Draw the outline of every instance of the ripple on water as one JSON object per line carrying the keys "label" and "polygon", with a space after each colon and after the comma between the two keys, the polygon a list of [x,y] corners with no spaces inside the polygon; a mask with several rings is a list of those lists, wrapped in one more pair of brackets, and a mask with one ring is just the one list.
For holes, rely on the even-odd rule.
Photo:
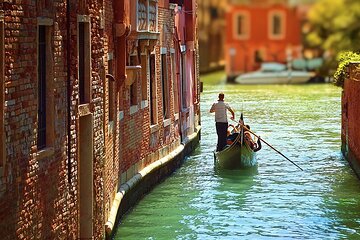
{"label": "ripple on water", "polygon": [[[234,85],[206,86],[201,97],[202,117],[202,133],[200,146],[171,177],[160,184],[149,194],[122,220],[115,239],[279,239],[360,239],[360,185],[355,175],[341,156],[340,149],[340,101],[341,93],[339,89],[329,85],[271,86],[240,86]],[[216,170],[213,165],[213,153],[216,136],[213,116],[209,114],[208,110],[220,91],[224,91],[226,98],[237,113],[244,112],[245,121],[270,144],[304,169],[303,172],[263,143],[263,150],[257,153],[258,166],[249,170],[233,171]]]}

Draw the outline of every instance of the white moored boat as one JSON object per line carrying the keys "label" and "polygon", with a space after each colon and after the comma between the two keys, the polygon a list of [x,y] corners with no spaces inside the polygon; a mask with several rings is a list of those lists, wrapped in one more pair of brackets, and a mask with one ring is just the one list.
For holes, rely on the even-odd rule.
{"label": "white moored boat", "polygon": [[308,82],[314,75],[313,73],[305,71],[290,70],[286,69],[286,65],[279,63],[262,63],[260,70],[243,74],[235,78],[235,82],[241,84],[302,84]]}

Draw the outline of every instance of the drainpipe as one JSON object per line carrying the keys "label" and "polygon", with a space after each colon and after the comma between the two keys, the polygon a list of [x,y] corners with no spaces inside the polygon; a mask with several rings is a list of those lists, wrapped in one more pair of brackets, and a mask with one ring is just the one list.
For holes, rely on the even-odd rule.
{"label": "drainpipe", "polygon": [[[113,2],[115,26],[115,35],[116,41],[115,47],[116,47],[115,51],[116,65],[115,71],[116,71],[117,86],[117,90],[119,90],[121,85],[126,79],[126,73],[125,69],[126,63],[126,37],[130,31],[130,26],[126,24],[126,18],[125,13],[126,15],[125,2],[126,0],[118,0]],[[128,3],[127,1],[127,6],[129,6]]]}
{"label": "drainpipe", "polygon": [[180,69],[181,65],[180,63],[181,61],[181,57],[182,51],[181,53],[180,43],[181,41],[178,36],[178,31],[176,25],[174,28],[174,35],[173,39],[175,48],[177,53],[176,56],[176,74],[178,93],[178,100],[179,120],[179,127],[180,139],[181,143],[183,142],[182,129],[182,91],[181,84],[182,79],[180,79],[180,70],[181,72],[181,77],[183,73],[182,69]]}

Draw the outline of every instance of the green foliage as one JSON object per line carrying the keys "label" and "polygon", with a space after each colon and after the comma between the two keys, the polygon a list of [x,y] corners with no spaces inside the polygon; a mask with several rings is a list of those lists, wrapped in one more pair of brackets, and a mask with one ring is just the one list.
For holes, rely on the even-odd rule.
{"label": "green foliage", "polygon": [[348,51],[344,52],[342,52],[338,55],[337,60],[339,63],[338,67],[334,75],[335,85],[342,87],[343,87],[344,82],[347,77],[347,68],[351,62],[359,62],[360,60],[360,54]]}
{"label": "green foliage", "polygon": [[310,9],[308,16],[313,29],[309,34],[306,39],[311,46],[321,48],[325,51],[333,52],[335,55],[342,51],[359,51],[358,39],[360,39],[360,0],[320,0]]}
{"label": "green foliage", "polygon": [[[324,52],[328,59],[324,68],[328,67],[328,69],[323,69],[331,76],[334,71],[335,71],[337,64],[335,57],[341,52],[345,51],[360,52],[360,46],[359,42],[360,36],[360,0],[319,0],[313,5],[308,14],[308,18],[312,28],[308,35],[306,37],[306,43],[311,47],[320,49]],[[338,84],[341,86],[341,80],[340,80]],[[340,74],[339,79],[343,76]]]}

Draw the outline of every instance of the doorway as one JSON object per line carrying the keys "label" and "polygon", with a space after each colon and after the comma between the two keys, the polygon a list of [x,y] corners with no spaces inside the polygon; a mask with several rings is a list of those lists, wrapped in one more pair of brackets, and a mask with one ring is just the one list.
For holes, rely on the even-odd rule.
{"label": "doorway", "polygon": [[91,114],[88,115],[81,116],[79,122],[79,156],[80,176],[79,180],[80,184],[80,239],[92,239],[93,233],[93,118]]}

